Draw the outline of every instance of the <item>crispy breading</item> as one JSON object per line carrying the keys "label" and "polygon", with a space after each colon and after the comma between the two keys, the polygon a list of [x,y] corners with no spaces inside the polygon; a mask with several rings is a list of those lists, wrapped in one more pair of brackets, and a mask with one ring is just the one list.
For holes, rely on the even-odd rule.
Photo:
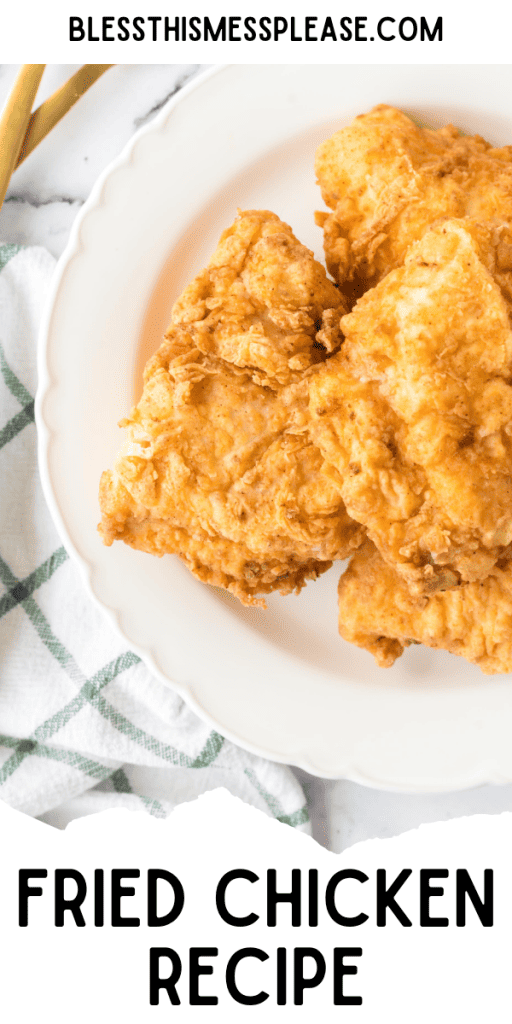
{"label": "crispy breading", "polygon": [[494,568],[485,580],[421,598],[414,598],[403,580],[390,565],[385,563],[371,542],[367,541],[355,554],[339,583],[339,632],[344,639],[371,652],[381,667],[390,667],[410,643],[420,643],[432,648],[444,649],[477,664],[485,674],[512,672],[512,561],[507,561]]}
{"label": "crispy breading", "polygon": [[328,269],[349,295],[356,298],[391,270],[402,264],[408,247],[441,218],[469,218],[475,226],[481,225],[484,261],[512,308],[512,147],[494,148],[480,137],[463,136],[451,125],[439,130],[420,128],[403,113],[390,106],[380,105],[336,133],[319,147],[316,157],[316,171],[324,200],[333,212],[317,214],[317,221],[324,226],[324,242]]}
{"label": "crispy breading", "polygon": [[187,288],[174,307],[172,322],[163,344],[146,366],[143,396],[123,425],[127,428],[127,440],[113,471],[104,473],[100,484],[101,536],[107,545],[117,539],[152,554],[177,553],[200,580],[228,589],[245,603],[265,605],[256,595],[278,590],[287,594],[328,568],[332,559],[345,557],[361,540],[364,531],[347,516],[337,488],[323,471],[323,459],[307,433],[308,382],[320,359],[340,343],[339,318],[344,309],[338,293],[312,255],[272,212],[243,212],[223,236],[209,267]]}
{"label": "crispy breading", "polygon": [[257,382],[273,387],[297,380],[302,372],[340,345],[339,314],[345,311],[342,297],[312,253],[296,239],[290,227],[269,211],[245,211],[222,235],[218,246],[209,264],[185,290],[173,307],[173,328],[181,328],[187,332],[193,345],[206,355],[215,355],[234,365],[251,369]]}
{"label": "crispy breading", "polygon": [[429,592],[484,578],[512,543],[512,337],[505,304],[500,291],[480,259],[478,245],[467,228],[467,222],[451,220],[429,231],[409,250],[404,266],[391,272],[358,302],[351,313],[340,320],[346,339],[339,353],[328,359],[310,381],[311,436],[329,465],[349,514],[364,526],[385,560],[393,566],[416,593]]}

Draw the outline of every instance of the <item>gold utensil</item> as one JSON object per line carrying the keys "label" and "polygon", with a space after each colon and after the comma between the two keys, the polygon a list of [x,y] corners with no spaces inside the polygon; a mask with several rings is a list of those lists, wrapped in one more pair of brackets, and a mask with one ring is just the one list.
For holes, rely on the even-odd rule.
{"label": "gold utensil", "polygon": [[31,115],[15,166],[19,166],[38,144],[99,77],[113,65],[84,65],[65,83],[57,90]]}
{"label": "gold utensil", "polygon": [[32,108],[46,64],[39,65],[23,65],[18,74],[0,117],[0,208],[4,200],[12,173],[100,76],[113,65],[84,65],[62,86],[57,90],[32,113]]}
{"label": "gold utensil", "polygon": [[30,118],[33,103],[45,68],[44,63],[35,65],[23,65],[20,70],[4,107],[0,120],[0,207],[3,202],[11,176],[14,170]]}

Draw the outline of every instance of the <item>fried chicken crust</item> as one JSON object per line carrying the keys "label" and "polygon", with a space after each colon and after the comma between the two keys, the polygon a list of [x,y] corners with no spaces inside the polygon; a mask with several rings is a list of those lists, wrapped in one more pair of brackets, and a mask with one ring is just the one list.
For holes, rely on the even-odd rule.
{"label": "fried chicken crust", "polygon": [[404,266],[391,272],[340,321],[346,338],[340,352],[329,359],[310,381],[310,434],[327,462],[349,514],[364,526],[381,554],[415,593],[427,593],[484,578],[507,552],[512,539],[512,337],[505,303],[500,291],[480,259],[478,245],[463,221],[452,220],[430,230],[409,250]]}
{"label": "fried chicken crust", "polygon": [[324,242],[328,270],[353,300],[403,262],[409,246],[432,225],[444,218],[469,218],[474,225],[481,227],[485,262],[512,309],[512,147],[494,148],[480,137],[463,136],[451,125],[438,130],[420,128],[407,116],[391,106],[379,105],[336,133],[317,149],[316,171],[323,198],[332,213],[318,213],[317,220],[324,228]]}
{"label": "fried chicken crust", "polygon": [[485,674],[512,672],[512,561],[507,561],[494,568],[485,580],[421,598],[414,598],[400,575],[383,560],[372,543],[368,540],[355,554],[339,583],[339,632],[344,639],[372,653],[379,667],[390,667],[411,643],[420,643],[432,648],[444,649],[477,664]]}
{"label": "fried chicken crust", "polygon": [[245,211],[223,234],[208,267],[194,279],[174,305],[172,317],[173,327],[187,331],[193,345],[204,355],[215,355],[233,365],[250,369],[256,382],[273,388],[298,380],[303,371],[340,345],[339,315],[347,310],[342,297],[312,253],[296,239],[290,227],[269,211]]}
{"label": "fried chicken crust", "polygon": [[290,228],[269,211],[251,211],[240,214],[232,227],[225,232],[208,268],[187,288],[174,307],[172,322],[162,345],[145,369],[143,397],[123,425],[128,437],[113,471],[104,472],[100,483],[101,535],[107,545],[119,539],[135,548],[157,555],[176,552],[199,580],[228,589],[244,603],[265,605],[256,595],[297,590],[329,567],[333,558],[343,558],[362,540],[363,530],[347,516],[338,490],[323,470],[323,458],[307,433],[308,382],[320,359],[340,343],[339,318],[344,309],[338,293],[310,252],[295,239]]}

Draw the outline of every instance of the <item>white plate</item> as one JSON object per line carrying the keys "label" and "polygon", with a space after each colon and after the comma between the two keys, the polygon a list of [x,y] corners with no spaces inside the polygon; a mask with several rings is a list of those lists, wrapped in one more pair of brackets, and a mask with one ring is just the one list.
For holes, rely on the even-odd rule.
{"label": "white plate", "polygon": [[77,221],[57,273],[40,345],[40,387],[37,403],[41,469],[46,496],[67,550],[77,559],[91,592],[129,643],[159,677],[174,687],[210,723],[243,746],[276,760],[295,763],[318,775],[347,777],[370,785],[416,791],[458,789],[489,781],[512,781],[512,685],[509,677],[487,677],[457,657],[413,646],[390,670],[378,670],[371,656],[339,640],[336,626],[338,565],[296,597],[270,596],[268,611],[243,608],[234,598],[197,582],[173,555],[158,560],[120,544],[106,550],[96,534],[98,481],[102,470],[111,465],[122,438],[116,424],[138,397],[141,367],[167,326],[173,301],[195,272],[206,264],[220,234],[240,208],[270,208],[291,225],[298,236],[322,258],[321,232],[313,224],[313,211],[322,205],[313,172],[314,148],[329,133],[378,102],[392,103],[435,127],[451,121],[500,145],[512,141],[512,66],[265,66],[219,67],[183,90],[131,144],[101,178]]}

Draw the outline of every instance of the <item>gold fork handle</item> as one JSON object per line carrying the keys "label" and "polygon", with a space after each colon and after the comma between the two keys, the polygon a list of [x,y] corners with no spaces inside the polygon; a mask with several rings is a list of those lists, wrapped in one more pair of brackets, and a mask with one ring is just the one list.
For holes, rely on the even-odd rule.
{"label": "gold fork handle", "polygon": [[3,202],[11,176],[15,168],[19,154],[30,118],[33,105],[45,67],[44,63],[35,65],[22,65],[6,102],[0,118],[0,207]]}

